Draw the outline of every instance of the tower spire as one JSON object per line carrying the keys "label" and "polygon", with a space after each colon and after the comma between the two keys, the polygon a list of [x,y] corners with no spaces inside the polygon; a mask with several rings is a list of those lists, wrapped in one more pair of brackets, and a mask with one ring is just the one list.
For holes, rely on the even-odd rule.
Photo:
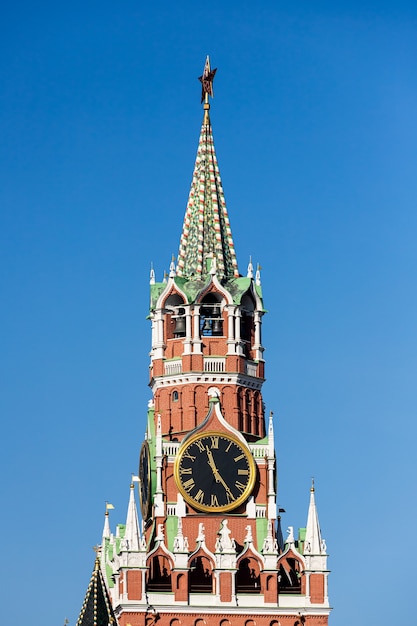
{"label": "tower spire", "polygon": [[126,549],[132,551],[139,551],[140,547],[140,539],[139,524],[134,492],[134,485],[132,481],[130,488],[130,495],[127,516],[126,523],[125,538],[124,536]]}
{"label": "tower spire", "polygon": [[199,78],[202,85],[202,102],[204,102],[204,114],[190,192],[185,215],[179,249],[177,275],[190,279],[204,279],[209,272],[215,258],[217,277],[221,280],[227,280],[239,276],[236,257],[220,174],[215,151],[211,123],[209,115],[209,97],[213,97],[213,82],[216,70],[211,70],[209,57],[207,56],[203,73]]}
{"label": "tower spire", "polygon": [[315,492],[314,479],[312,479],[312,485],[310,491],[310,500],[307,520],[306,533],[304,547],[304,554],[321,555],[326,553],[325,543],[322,539],[315,499]]}

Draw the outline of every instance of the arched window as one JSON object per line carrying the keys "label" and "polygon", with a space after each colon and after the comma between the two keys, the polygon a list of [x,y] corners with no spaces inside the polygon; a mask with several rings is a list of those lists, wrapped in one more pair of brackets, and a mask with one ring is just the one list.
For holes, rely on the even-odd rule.
{"label": "arched window", "polygon": [[149,591],[157,591],[162,590],[166,591],[171,590],[171,569],[169,559],[162,555],[157,555],[151,558],[149,573],[148,586]]}
{"label": "arched window", "polygon": [[200,314],[200,330],[201,336],[223,336],[223,320],[221,310],[221,302],[215,294],[208,294],[203,299],[201,303]]}
{"label": "arched window", "polygon": [[186,323],[184,303],[183,299],[179,294],[173,293],[166,299],[164,305],[166,316],[166,339],[185,337],[186,333]]}
{"label": "arched window", "polygon": [[212,565],[209,559],[203,556],[197,556],[191,561],[189,578],[190,592],[199,593],[212,593],[213,588],[212,573]]}
{"label": "arched window", "polygon": [[179,396],[178,391],[174,390],[172,393],[172,401],[174,402],[178,402]]}
{"label": "arched window", "polygon": [[238,570],[236,576],[236,585],[238,593],[260,593],[260,572],[259,565],[256,559],[248,557],[240,559]]}
{"label": "arched window", "polygon": [[299,560],[289,557],[279,561],[279,593],[292,593],[296,594],[301,593],[301,566]]}

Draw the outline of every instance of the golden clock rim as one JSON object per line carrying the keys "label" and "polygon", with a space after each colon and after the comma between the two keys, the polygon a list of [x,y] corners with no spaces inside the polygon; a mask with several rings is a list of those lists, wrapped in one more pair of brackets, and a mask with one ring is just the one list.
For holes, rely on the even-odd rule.
{"label": "golden clock rim", "polygon": [[[248,498],[253,490],[256,480],[256,463],[247,442],[243,443],[239,437],[233,434],[222,431],[207,431],[203,433],[196,433],[182,442],[178,451],[174,466],[174,479],[177,487],[186,502],[199,511],[210,513],[223,513],[231,511],[242,505]],[[194,444],[197,440],[213,436],[218,436],[223,437],[232,441],[241,448],[248,460],[250,471],[250,476],[244,492],[233,503],[222,506],[211,507],[207,505],[200,505],[193,500],[182,487],[181,480],[179,474],[179,465],[184,452],[190,445]]]}
{"label": "golden clock rim", "polygon": [[[148,457],[147,471],[148,491],[148,496],[147,501],[144,506],[142,499],[142,493],[139,482],[139,496],[140,506],[142,517],[149,517],[149,512],[151,497],[151,478],[150,455],[150,447],[148,441],[145,439],[142,443],[139,456],[139,470],[138,474],[140,479],[141,469],[141,462],[143,451],[145,450]],[[146,513],[144,515],[144,508]]]}

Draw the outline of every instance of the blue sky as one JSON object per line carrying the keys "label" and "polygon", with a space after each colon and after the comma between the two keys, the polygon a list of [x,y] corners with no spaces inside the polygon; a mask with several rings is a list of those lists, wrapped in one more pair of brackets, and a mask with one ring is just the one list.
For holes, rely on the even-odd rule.
{"label": "blue sky", "polygon": [[261,2],[177,2],[126,2],[17,3],[4,8],[1,22],[0,111],[0,322],[2,330],[0,410],[3,424],[2,479],[3,595],[15,622],[54,626],[77,619],[93,565],[92,546],[100,541],[105,499],[113,502],[112,524],[125,521],[131,472],[136,472],[149,394],[147,379],[150,330],[147,320],[149,267],[152,260],[159,279],[178,246],[202,117],[198,78],[208,53],[217,72],[211,114],[216,148],[241,272],[245,272],[249,256],[261,264],[265,303],[269,312],[264,323],[267,369],[264,400],[276,418],[280,503],[286,510],[285,525],[305,526],[311,477],[315,477],[320,524],[330,553],[331,625],[372,624],[387,626],[410,618],[416,577],[409,546],[413,544],[417,508],[415,495],[416,385],[417,346],[416,315],[417,4],[409,2]]}

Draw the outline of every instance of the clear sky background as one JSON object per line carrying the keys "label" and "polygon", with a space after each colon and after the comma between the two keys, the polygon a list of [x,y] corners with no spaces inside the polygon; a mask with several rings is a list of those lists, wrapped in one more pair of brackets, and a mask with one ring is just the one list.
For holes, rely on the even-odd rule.
{"label": "clear sky background", "polygon": [[160,280],[178,246],[202,119],[199,77],[207,53],[217,69],[211,113],[216,147],[241,274],[246,272],[249,255],[261,266],[265,305],[264,338],[267,378],[263,393],[268,412],[274,410],[279,470],[279,501],[286,510],[284,525],[305,526],[311,477],[315,477],[319,517],[329,551],[331,626],[411,624],[417,579],[414,558],[416,523],[417,209],[417,3],[411,2],[234,1],[134,2],[31,2],[18,0],[3,7],[0,23],[0,294],[1,352],[0,356],[2,597],[1,625],[61,626],[66,616],[74,626],[93,567],[93,546],[101,541],[105,500],[112,502],[111,525],[125,521],[131,472],[136,473],[150,391],[147,386],[150,339],[148,313],[150,261]]}

